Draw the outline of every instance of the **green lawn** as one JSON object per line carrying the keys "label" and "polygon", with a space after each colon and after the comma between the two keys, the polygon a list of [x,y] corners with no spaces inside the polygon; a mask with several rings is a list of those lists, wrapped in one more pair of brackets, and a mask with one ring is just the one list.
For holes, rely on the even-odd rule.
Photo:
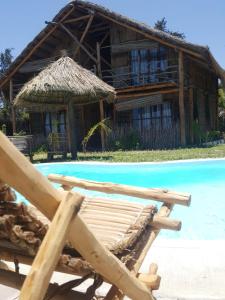
{"label": "green lawn", "polygon": [[[104,152],[89,152],[85,154],[83,153],[78,153],[78,161],[94,161],[117,162],[152,162],[156,161],[179,160],[188,159],[211,158],[220,158],[225,157],[225,144],[211,147],[203,148],[186,148],[171,150],[134,151],[126,151]],[[36,153],[34,156],[34,162],[47,162],[47,154],[43,152],[41,153]],[[61,161],[60,157],[56,157],[55,161]],[[69,157],[67,160],[70,161]]]}

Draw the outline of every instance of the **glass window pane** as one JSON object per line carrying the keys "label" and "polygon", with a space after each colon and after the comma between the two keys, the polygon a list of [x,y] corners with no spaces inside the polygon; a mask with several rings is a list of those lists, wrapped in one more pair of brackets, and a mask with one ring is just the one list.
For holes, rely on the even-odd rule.
{"label": "glass window pane", "polygon": [[149,70],[150,74],[150,81],[153,82],[157,82],[157,76],[158,62],[157,58],[158,54],[157,48],[154,48],[150,50],[150,61],[149,66],[150,66]]}
{"label": "glass window pane", "polygon": [[144,49],[140,50],[140,83],[143,84],[147,83],[148,81],[149,74],[148,69],[148,50]]}
{"label": "glass window pane", "polygon": [[137,50],[132,50],[131,53],[131,72],[132,84],[134,85],[138,85],[139,83],[139,51]]}

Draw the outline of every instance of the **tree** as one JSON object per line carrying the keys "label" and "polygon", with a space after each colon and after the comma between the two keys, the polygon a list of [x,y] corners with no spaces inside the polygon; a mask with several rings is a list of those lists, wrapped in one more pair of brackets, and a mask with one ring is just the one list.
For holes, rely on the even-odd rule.
{"label": "tree", "polygon": [[[13,58],[12,53],[11,54],[12,50],[11,48],[7,48],[2,52],[0,52],[0,79],[3,75],[4,76],[5,71],[6,71],[12,62]],[[4,120],[9,119],[10,113],[10,108],[9,104],[4,98],[3,92],[0,89],[0,119]]]}
{"label": "tree", "polygon": [[178,31],[172,31],[168,29],[167,25],[167,21],[165,17],[163,17],[163,18],[157,21],[154,26],[155,29],[165,32],[181,39],[185,39],[185,34]]}
{"label": "tree", "polygon": [[218,110],[219,124],[219,128],[222,132],[223,131],[225,130],[225,90],[221,87],[223,86],[219,86],[218,93]]}
{"label": "tree", "polygon": [[225,92],[223,88],[221,88],[223,87],[219,88],[218,92],[219,96],[218,100],[219,116],[221,116],[225,117]]}
{"label": "tree", "polygon": [[12,62],[13,58],[13,57],[12,53],[11,53],[13,49],[11,48],[7,48],[2,52],[0,52],[0,77],[3,76],[4,73],[8,68]]}

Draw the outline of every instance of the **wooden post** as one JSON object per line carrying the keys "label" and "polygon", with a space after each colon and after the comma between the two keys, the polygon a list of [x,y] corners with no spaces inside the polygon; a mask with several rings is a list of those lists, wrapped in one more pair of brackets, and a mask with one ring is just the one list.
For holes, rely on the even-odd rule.
{"label": "wooden post", "polygon": [[11,110],[12,124],[13,136],[16,132],[16,120],[15,109],[13,105],[13,81],[11,78],[10,83],[10,88],[9,92],[10,102]]}
{"label": "wooden post", "polygon": [[206,104],[204,92],[203,90],[199,88],[198,91],[198,104],[199,118],[199,122],[200,128],[204,133],[206,130],[206,117],[205,104]]}
{"label": "wooden post", "polygon": [[[99,104],[100,108],[100,119],[101,121],[104,120],[104,103],[102,99],[101,99]],[[101,127],[101,137],[102,151],[105,151],[106,142],[105,141],[105,134],[103,129]]]}
{"label": "wooden post", "polygon": [[48,288],[51,276],[55,269],[64,246],[66,241],[72,219],[78,211],[83,197],[69,193],[68,193],[64,200],[60,204],[55,215],[46,235],[43,240],[39,250],[35,258],[29,273],[23,285],[20,296],[20,300],[42,300],[44,297]]}
{"label": "wooden post", "polygon": [[71,152],[71,143],[70,138],[71,134],[70,132],[71,130],[69,122],[69,113],[68,104],[66,107],[66,129],[67,133],[68,147],[69,152]]}
{"label": "wooden post", "polygon": [[86,132],[85,131],[85,113],[84,109],[85,111],[84,105],[81,105],[80,109],[81,111],[81,125],[82,139],[84,138]]}
{"label": "wooden post", "polygon": [[194,106],[193,87],[190,87],[189,90],[189,118],[190,134],[190,143],[193,144],[194,142],[194,134],[193,130],[194,120]]}
{"label": "wooden post", "polygon": [[113,104],[113,126],[114,130],[116,126],[116,107],[114,102]]}
{"label": "wooden post", "polygon": [[[4,134],[0,132],[0,179],[2,182],[6,182],[13,188],[23,195],[45,215],[50,219],[53,218],[59,204],[64,197],[66,192],[57,191],[51,184],[24,156],[8,139]],[[82,257],[88,261],[96,271],[110,282],[115,285],[129,297],[134,300],[154,300],[148,288],[133,275],[129,271],[121,261],[117,258],[99,242],[83,221],[78,213],[70,225],[69,239],[74,248],[80,253]]]}
{"label": "wooden post", "polygon": [[[102,78],[101,63],[101,62],[100,43],[99,45],[98,41],[96,45],[97,55],[97,70],[99,78],[103,79]],[[104,118],[104,103],[102,99],[101,98],[99,103],[100,113],[100,120],[102,121]],[[105,151],[105,135],[103,130],[101,127],[101,137],[102,151]]]}
{"label": "wooden post", "polygon": [[70,135],[70,148],[72,159],[77,159],[77,138],[76,131],[77,133],[76,122],[76,116],[75,114],[74,105],[72,101],[69,101],[68,106],[68,111],[67,109],[68,115],[68,128]]}
{"label": "wooden post", "polygon": [[183,52],[181,51],[179,51],[179,107],[180,125],[180,137],[181,145],[184,146],[186,145],[186,137],[185,122],[186,124],[185,116],[184,97],[184,63]]}

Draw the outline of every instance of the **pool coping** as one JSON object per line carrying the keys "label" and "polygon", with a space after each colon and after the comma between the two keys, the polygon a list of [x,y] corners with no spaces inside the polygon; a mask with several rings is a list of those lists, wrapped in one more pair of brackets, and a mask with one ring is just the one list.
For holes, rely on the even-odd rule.
{"label": "pool coping", "polygon": [[202,158],[198,159],[194,159],[174,160],[165,161],[145,162],[109,162],[101,161],[74,161],[56,162],[38,163],[32,164],[35,165],[44,165],[63,164],[73,164],[77,165],[78,164],[85,165],[89,164],[94,165],[150,165],[169,164],[185,163],[192,162],[198,162],[217,161],[225,161],[225,158]]}

